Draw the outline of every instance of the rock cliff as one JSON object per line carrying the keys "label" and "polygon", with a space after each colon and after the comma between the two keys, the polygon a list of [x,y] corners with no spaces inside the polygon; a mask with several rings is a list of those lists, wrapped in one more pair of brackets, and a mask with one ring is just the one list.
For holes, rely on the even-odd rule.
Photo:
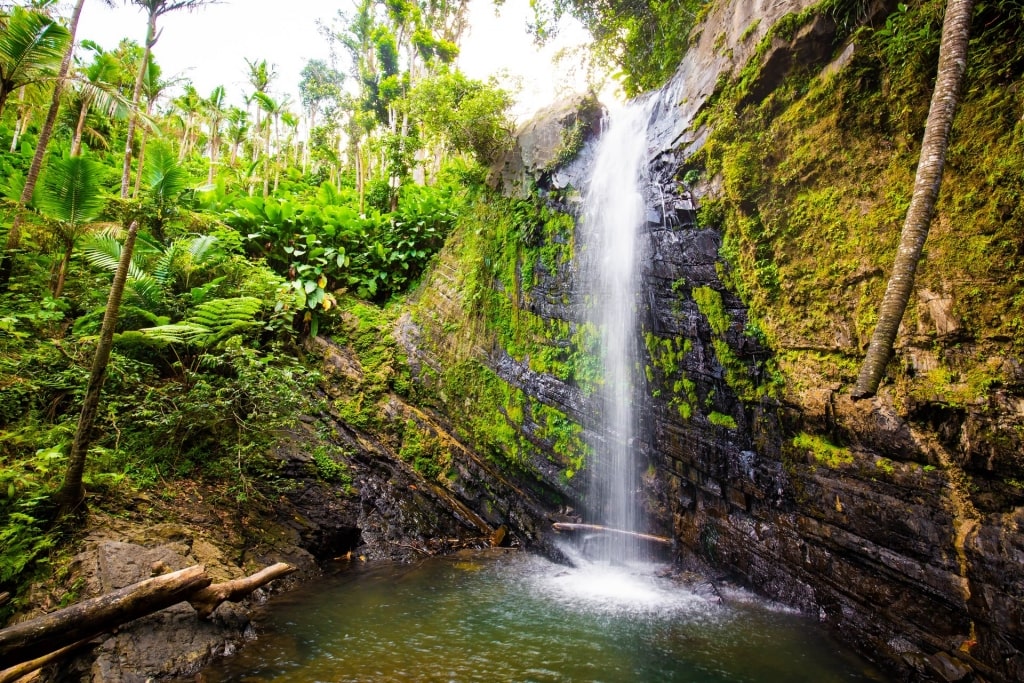
{"label": "rock cliff", "polygon": [[[892,252],[892,239],[858,234],[855,226],[816,215],[805,192],[844,193],[856,172],[870,164],[907,166],[917,129],[858,118],[867,105],[843,99],[858,88],[870,88],[869,61],[850,38],[857,26],[882,26],[897,7],[867,3],[854,18],[816,10],[808,0],[716,3],[672,81],[654,95],[648,145],[650,176],[641,291],[636,295],[646,356],[645,440],[637,448],[655,533],[670,533],[678,540],[681,563],[725,570],[766,594],[817,616],[864,652],[908,680],[1024,680],[1024,492],[1019,482],[1024,398],[1019,349],[997,315],[970,308],[970,296],[985,280],[953,260],[922,267],[919,303],[908,316],[888,383],[874,400],[853,402],[848,394]],[[473,444],[576,501],[585,494],[587,444],[603,439],[589,388],[596,379],[584,358],[594,339],[585,322],[574,231],[554,214],[576,215],[593,139],[589,135],[575,161],[533,168],[532,182],[543,207],[514,200],[480,211],[446,249],[402,327],[421,382],[435,389],[438,405]],[[880,172],[851,193],[851,216],[877,218],[902,200],[870,183],[893,181]],[[867,131],[845,149],[813,147],[814,140],[798,139],[787,121],[812,126],[810,116],[827,131]],[[530,160],[519,149],[505,188],[520,198]],[[546,130],[575,120],[557,106],[545,123],[532,123],[527,130]],[[957,177],[966,179],[981,161],[956,151]],[[940,224],[955,214],[954,199],[940,207]],[[815,218],[803,234],[796,227],[802,211]],[[933,262],[941,257],[946,238],[938,231]],[[962,196],[974,191],[948,184],[942,191]]]}

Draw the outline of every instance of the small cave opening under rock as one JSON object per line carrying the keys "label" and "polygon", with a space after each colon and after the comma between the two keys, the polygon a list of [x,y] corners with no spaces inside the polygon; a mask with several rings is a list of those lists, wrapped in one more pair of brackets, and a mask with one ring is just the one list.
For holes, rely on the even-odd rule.
{"label": "small cave opening under rock", "polygon": [[356,527],[339,527],[331,529],[322,529],[314,536],[308,539],[305,549],[313,555],[318,564],[341,558],[347,554],[356,550],[363,542],[361,529]]}

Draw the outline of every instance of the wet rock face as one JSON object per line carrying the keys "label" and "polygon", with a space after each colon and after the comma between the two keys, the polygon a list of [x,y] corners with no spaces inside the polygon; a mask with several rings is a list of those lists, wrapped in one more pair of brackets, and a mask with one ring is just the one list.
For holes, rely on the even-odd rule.
{"label": "wet rock face", "polygon": [[[643,229],[642,287],[637,299],[648,380],[636,405],[647,429],[638,469],[654,468],[643,480],[654,533],[674,535],[683,565],[729,572],[765,594],[802,609],[830,625],[867,655],[907,680],[1024,681],[1024,544],[1022,532],[1024,497],[1004,480],[1021,471],[1020,394],[1012,359],[996,359],[1011,383],[992,392],[988,405],[955,409],[909,397],[899,406],[884,397],[855,403],[836,386],[808,386],[773,395],[761,389],[771,384],[770,351],[747,331],[747,310],[720,280],[720,232],[696,226],[695,211],[701,195],[715,192],[714,182],[691,188],[680,181],[682,164],[705,141],[708,131],[691,125],[722,74],[735,73],[779,16],[804,9],[810,2],[716,4],[695,49],[688,52],[674,80],[653,98],[649,151],[648,220]],[[599,410],[571,383],[531,370],[500,349],[487,352],[486,362],[506,383],[559,410],[586,428],[585,441],[600,442]],[[834,26],[820,17],[764,53],[764,69],[750,96],[765,97],[793,65],[826,60]],[[545,320],[582,322],[583,294],[572,262],[539,278],[530,297],[516,303]],[[963,331],[944,296],[921,290],[922,320],[938,338],[953,340]],[[543,443],[534,470],[552,487],[579,499],[586,487],[574,481],[570,486],[543,467]],[[924,348],[904,350],[911,364],[926,373],[935,361]],[[838,330],[836,348],[855,348],[848,331]],[[586,157],[571,172],[585,178]],[[730,51],[712,47],[721,34]],[[759,18],[750,39],[739,38]],[[879,13],[889,3],[872,4]]]}

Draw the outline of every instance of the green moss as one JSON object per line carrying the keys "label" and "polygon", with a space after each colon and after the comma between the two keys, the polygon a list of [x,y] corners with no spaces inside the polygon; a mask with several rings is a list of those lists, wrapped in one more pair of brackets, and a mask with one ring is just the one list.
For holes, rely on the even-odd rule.
{"label": "green moss", "polygon": [[895,472],[895,467],[893,462],[886,458],[880,458],[875,461],[876,468],[887,475],[893,475]]}
{"label": "green moss", "polygon": [[692,295],[700,311],[707,319],[714,334],[721,336],[727,332],[731,325],[731,319],[725,310],[721,294],[709,287],[704,286],[693,289]]}
{"label": "green moss", "polygon": [[791,441],[794,447],[810,453],[816,461],[831,468],[835,468],[852,463],[854,459],[852,453],[846,448],[834,445],[826,437],[801,432]]}
{"label": "green moss", "polygon": [[747,39],[755,33],[760,24],[760,18],[753,21],[741,34],[739,37],[739,42],[742,43],[747,41]]}
{"label": "green moss", "polygon": [[313,460],[318,475],[323,481],[341,484],[346,494],[351,494],[353,480],[347,464],[344,460],[345,454],[341,452],[334,454],[330,448],[324,445],[319,445],[310,454]]}
{"label": "green moss", "polygon": [[713,410],[708,416],[708,420],[711,424],[731,429],[737,429],[737,423],[733,417]]}
{"label": "green moss", "polygon": [[651,364],[645,365],[645,373],[652,397],[661,397],[663,390],[671,390],[668,400],[669,408],[677,411],[682,419],[688,419],[692,416],[693,408],[697,403],[696,384],[688,377],[683,365],[684,357],[691,352],[693,347],[692,341],[683,337],[663,338],[647,331],[644,336],[645,345]]}
{"label": "green moss", "polygon": [[[721,174],[723,195],[700,208],[699,225],[723,230],[721,280],[744,301],[764,344],[776,351],[792,390],[853,381],[860,352],[872,332],[913,185],[922,128],[929,100],[943,2],[925,0],[894,13],[883,29],[860,29],[857,54],[844,70],[827,78],[810,79],[807,74],[793,73],[760,104],[745,104],[744,96],[758,75],[761,59],[756,55],[735,82],[721,81],[705,118],[715,121],[714,131],[697,161],[709,176]],[[1024,269],[1019,268],[1024,247],[1024,203],[1024,178],[1019,171],[1024,144],[1019,118],[1009,114],[1024,105],[1024,79],[1006,65],[1024,63],[1020,23],[1001,21],[998,8],[986,8],[973,41],[967,88],[955,124],[937,213],[917,275],[917,286],[950,297],[961,328],[960,339],[985,340],[967,354],[938,336],[916,299],[912,301],[903,325],[933,339],[939,369],[926,373],[895,372],[899,395],[960,406],[979,401],[1002,380],[999,369],[986,367],[986,359],[1024,349]],[[773,34],[786,38],[807,19],[795,15],[780,22],[758,46],[766,48]],[[848,4],[827,1],[820,7],[850,31],[852,15]],[[719,359],[728,372],[731,361]]]}
{"label": "green moss", "polygon": [[405,422],[401,435],[401,443],[398,453],[402,460],[411,464],[416,471],[428,479],[437,480],[442,479],[450,467],[452,460],[451,450],[442,440],[414,420],[408,418]]}

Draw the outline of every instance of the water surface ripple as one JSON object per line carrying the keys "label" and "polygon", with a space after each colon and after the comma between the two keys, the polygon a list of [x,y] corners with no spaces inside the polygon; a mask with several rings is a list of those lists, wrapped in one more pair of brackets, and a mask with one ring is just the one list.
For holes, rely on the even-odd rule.
{"label": "water surface ripple", "polygon": [[714,594],[692,592],[670,579],[653,576],[637,567],[586,566],[572,569],[527,554],[490,553],[428,560],[414,566],[391,565],[359,566],[273,599],[257,618],[260,638],[233,656],[204,671],[200,679],[209,683],[226,681],[265,682],[515,681],[545,683],[590,682],[608,683],[682,681],[689,683],[823,683],[882,680],[805,618],[732,591],[720,602]]}

